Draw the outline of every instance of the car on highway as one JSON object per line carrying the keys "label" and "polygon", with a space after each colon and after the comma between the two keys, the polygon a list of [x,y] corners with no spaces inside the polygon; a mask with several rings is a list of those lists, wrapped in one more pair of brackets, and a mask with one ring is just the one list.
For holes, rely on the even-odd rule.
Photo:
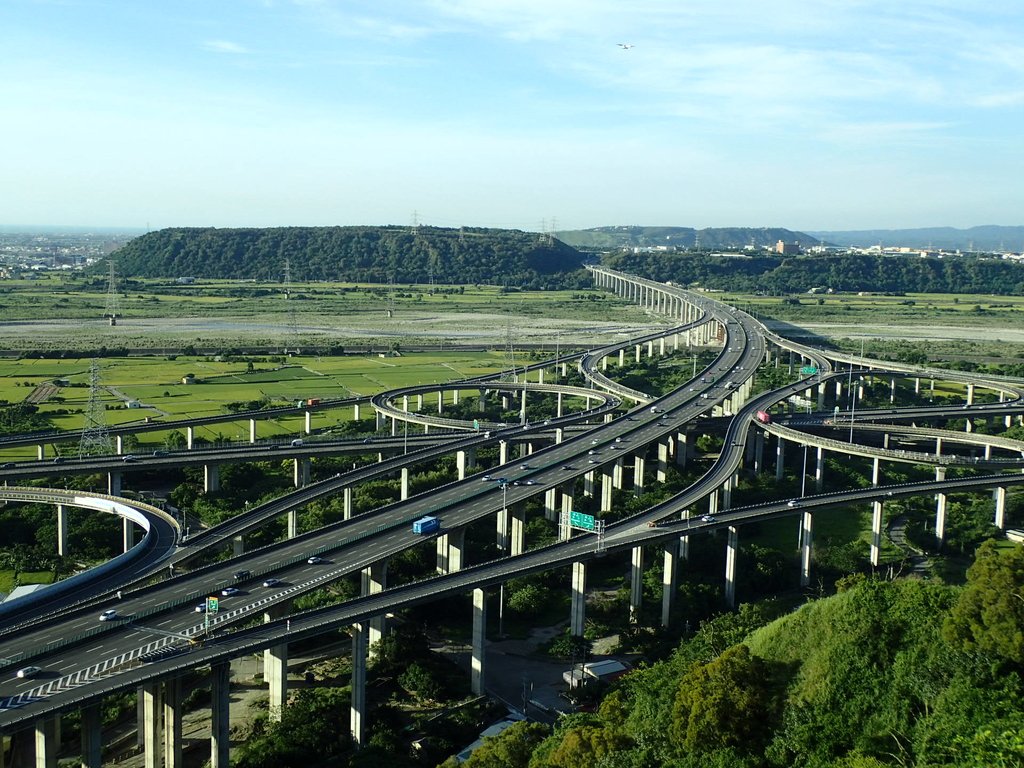
{"label": "car on highway", "polygon": [[42,668],[38,666],[27,666],[17,670],[16,677],[25,679],[26,678],[32,678],[42,671]]}
{"label": "car on highway", "polygon": [[716,518],[709,514],[705,514],[700,517],[701,522],[716,522]]}
{"label": "car on highway", "polygon": [[99,621],[110,621],[115,620],[119,618],[117,609],[107,609],[102,612],[99,616]]}
{"label": "car on highway", "polygon": [[533,479],[529,479],[522,482],[523,485],[537,485],[536,481],[532,480]]}
{"label": "car on highway", "polygon": [[127,463],[133,463],[137,461],[137,458],[133,455],[129,454],[122,457],[122,462]]}
{"label": "car on highway", "polygon": [[267,588],[279,586],[283,583],[280,579],[274,578],[268,578],[263,583],[263,587],[269,587]]}
{"label": "car on highway", "polygon": [[566,471],[570,471],[574,468],[570,465],[563,465],[560,470]]}
{"label": "car on highway", "polygon": [[525,463],[520,465],[520,469],[523,470],[527,470],[531,469],[531,465]]}
{"label": "car on highway", "polygon": [[323,557],[317,556],[312,556],[307,559],[307,564],[321,564],[326,562]]}
{"label": "car on highway", "polygon": [[17,465],[13,462],[6,462],[1,465],[0,464],[0,468],[4,469],[8,469],[13,468]]}
{"label": "car on highway", "polygon": [[51,463],[56,464],[60,464],[65,462],[65,458],[63,457],[58,456],[53,459]]}
{"label": "car on highway", "polygon": [[207,609],[207,606],[205,602],[201,602],[195,606],[194,611],[198,613],[205,613]]}
{"label": "car on highway", "polygon": [[236,587],[229,586],[221,590],[221,595],[226,597],[235,595],[239,594],[241,590]]}
{"label": "car on highway", "polygon": [[484,474],[481,478],[482,481],[491,481],[492,477],[489,475]]}
{"label": "car on highway", "polygon": [[786,503],[788,507],[793,508],[798,506],[798,501],[796,500],[790,500]]}
{"label": "car on highway", "polygon": [[243,580],[251,577],[251,572],[248,570],[241,570],[234,572],[233,577],[237,581]]}

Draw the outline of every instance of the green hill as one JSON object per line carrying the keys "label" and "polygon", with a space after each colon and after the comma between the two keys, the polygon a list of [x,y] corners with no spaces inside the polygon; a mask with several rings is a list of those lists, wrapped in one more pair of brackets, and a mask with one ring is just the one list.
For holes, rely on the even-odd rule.
{"label": "green hill", "polygon": [[136,238],[114,253],[119,274],[129,277],[187,277],[283,281],[286,261],[292,281],[350,281],[384,283],[482,283],[534,288],[587,286],[590,280],[580,270],[582,255],[563,242],[516,230],[474,229],[449,229],[422,227],[301,227],[250,229],[176,228],[159,230]]}
{"label": "green hill", "polygon": [[[549,737],[534,748],[528,761],[506,762],[501,768],[873,768],[1024,766],[1024,548],[999,549],[992,541],[980,547],[964,588],[907,579],[895,582],[848,577],[845,591],[786,613],[775,604],[749,605],[704,624],[667,659],[627,674],[604,699],[596,713],[562,717]],[[466,768],[489,768],[498,764],[473,758],[465,763]]]}

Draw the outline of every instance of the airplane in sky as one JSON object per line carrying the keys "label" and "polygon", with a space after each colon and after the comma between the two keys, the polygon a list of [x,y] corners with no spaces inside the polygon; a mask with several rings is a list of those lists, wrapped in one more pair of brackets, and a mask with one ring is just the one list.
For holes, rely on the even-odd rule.
{"label": "airplane in sky", "polygon": [[625,50],[631,49],[635,45],[628,43],[618,43],[617,45]]}

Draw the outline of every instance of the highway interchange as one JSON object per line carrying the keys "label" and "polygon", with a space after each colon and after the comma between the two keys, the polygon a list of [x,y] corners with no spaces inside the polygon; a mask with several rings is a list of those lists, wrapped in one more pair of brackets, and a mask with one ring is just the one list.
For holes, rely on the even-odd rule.
{"label": "highway interchange", "polygon": [[[581,533],[558,543],[365,596],[334,607],[285,615],[266,624],[235,629],[304,593],[381,562],[424,539],[411,531],[410,523],[425,514],[438,515],[447,534],[593,472],[602,472],[622,454],[672,439],[686,426],[725,406],[732,413],[719,459],[695,485],[644,513],[607,527],[599,549],[614,552],[776,515],[793,515],[842,504],[940,492],[954,481],[887,486],[808,497],[795,510],[786,500],[747,509],[720,509],[713,520],[704,522],[688,513],[729,482],[743,463],[756,412],[844,375],[823,353],[770,336],[753,317],[702,297],[670,289],[700,308],[700,318],[627,344],[639,344],[711,320],[723,329],[718,358],[687,385],[603,423],[631,393],[620,391],[586,412],[568,415],[554,424],[494,426],[487,438],[477,433],[430,435],[403,442],[404,454],[306,487],[170,549],[147,569],[164,579],[150,586],[130,588],[140,575],[122,579],[123,599],[113,598],[118,585],[107,580],[56,609],[52,605],[5,620],[0,635],[0,671],[31,663],[45,670],[38,678],[22,680],[0,673],[0,728],[10,734],[43,716],[72,710],[116,691],[133,689],[141,683],[366,621],[403,606],[499,584],[514,576],[570,565],[599,555],[594,535]],[[442,455],[503,441],[550,440],[556,428],[562,440],[490,472],[509,483],[486,482],[476,475],[307,534],[167,579],[168,565],[181,565],[203,548],[220,546],[267,520],[373,476],[432,461]],[[757,397],[737,397],[737,392],[764,361],[768,344],[785,344],[819,369],[812,378]],[[179,638],[203,636],[206,619],[194,609],[204,597],[234,584],[239,569],[250,571],[241,594],[226,598],[214,622],[215,638],[200,644],[185,643]],[[1007,402],[980,404],[971,413],[1021,414],[1019,385],[1001,383]],[[318,443],[280,449],[289,459],[344,449],[365,454],[367,446],[351,442],[344,446]],[[1024,481],[1018,466],[1014,474],[958,479],[957,488],[1008,486]],[[0,470],[0,476],[39,477],[54,471],[43,461]],[[203,463],[211,458],[195,452],[148,458],[145,465]],[[582,372],[599,382],[598,361],[618,350],[611,347],[582,356]],[[231,449],[235,460],[266,459],[265,447]],[[902,419],[951,414],[932,407],[887,415]],[[89,459],[88,471],[122,469],[121,459]],[[374,404],[392,418],[397,393]],[[98,622],[99,612],[115,607],[122,620]],[[864,421],[886,418],[882,413],[857,413]],[[274,587],[260,586],[270,576],[282,582]],[[573,423],[588,425],[582,434],[570,430]],[[321,556],[325,562],[309,564],[310,556]],[[398,436],[384,443],[397,450]]]}

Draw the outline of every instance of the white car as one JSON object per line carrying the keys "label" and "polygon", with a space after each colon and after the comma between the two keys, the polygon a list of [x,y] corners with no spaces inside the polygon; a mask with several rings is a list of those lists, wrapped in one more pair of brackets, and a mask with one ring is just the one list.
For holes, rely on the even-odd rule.
{"label": "white car", "polygon": [[798,506],[798,502],[795,500],[790,500],[786,503],[788,507],[793,508]]}
{"label": "white car", "polygon": [[276,578],[269,578],[263,582],[263,587],[274,587],[278,586],[282,584],[281,580]]}
{"label": "white car", "polygon": [[325,562],[324,558],[317,556],[312,556],[307,559],[307,564],[321,564]]}
{"label": "white car", "polygon": [[703,522],[716,522],[716,518],[710,514],[706,514],[701,516],[700,520]]}
{"label": "white car", "polygon": [[236,595],[241,591],[238,588],[229,586],[221,590],[221,595],[226,597]]}
{"label": "white car", "polygon": [[16,676],[19,678],[29,678],[33,677],[42,671],[41,667],[35,666],[27,666],[16,671]]}
{"label": "white car", "polygon": [[110,621],[118,619],[118,613],[116,609],[109,609],[102,612],[99,616],[99,621]]}

